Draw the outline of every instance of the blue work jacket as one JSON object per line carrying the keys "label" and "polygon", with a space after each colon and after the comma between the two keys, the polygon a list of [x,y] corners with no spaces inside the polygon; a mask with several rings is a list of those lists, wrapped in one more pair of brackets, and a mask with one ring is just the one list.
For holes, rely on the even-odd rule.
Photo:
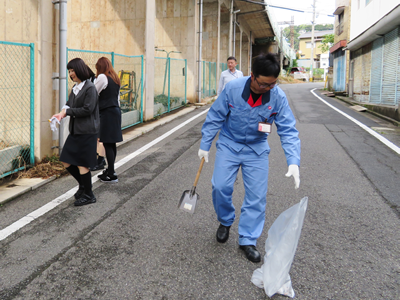
{"label": "blue work jacket", "polygon": [[202,137],[200,149],[207,151],[211,148],[212,142],[220,129],[219,140],[227,145],[235,151],[238,152],[246,145],[252,149],[259,155],[266,151],[270,150],[267,139],[269,134],[258,131],[258,123],[261,122],[275,123],[287,161],[287,165],[294,164],[300,166],[300,140],[298,136],[298,132],[295,126],[296,122],[293,114],[289,106],[285,93],[277,86],[271,89],[269,93],[263,94],[263,104],[252,108],[247,101],[250,96],[250,90],[251,76],[236,79],[228,83],[211,107],[202,128]]}

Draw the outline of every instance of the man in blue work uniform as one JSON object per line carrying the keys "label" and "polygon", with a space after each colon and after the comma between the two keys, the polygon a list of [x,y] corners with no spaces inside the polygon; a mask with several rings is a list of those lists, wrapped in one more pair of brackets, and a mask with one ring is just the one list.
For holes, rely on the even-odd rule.
{"label": "man in blue work uniform", "polygon": [[262,232],[265,220],[266,199],[268,179],[268,157],[270,150],[267,140],[272,123],[275,123],[287,161],[288,167],[287,177],[293,176],[296,190],[299,186],[300,142],[297,130],[295,126],[296,122],[284,93],[277,85],[277,81],[280,71],[280,65],[272,54],[263,54],[256,57],[253,63],[251,76],[236,79],[228,83],[210,109],[202,128],[202,139],[198,155],[207,162],[212,142],[220,129],[219,139],[216,144],[217,151],[212,182],[212,194],[214,207],[220,225],[216,234],[217,242],[224,243],[229,239],[229,229],[235,219],[235,209],[232,203],[233,186],[240,166],[241,168],[245,191],[238,228],[239,238],[239,245],[249,260],[253,262],[261,262],[261,257],[256,247],[257,240]]}

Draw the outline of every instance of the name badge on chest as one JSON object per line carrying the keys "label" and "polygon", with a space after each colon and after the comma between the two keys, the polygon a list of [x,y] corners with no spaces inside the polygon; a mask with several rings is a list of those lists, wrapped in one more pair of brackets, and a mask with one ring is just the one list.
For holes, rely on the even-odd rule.
{"label": "name badge on chest", "polygon": [[266,133],[271,133],[272,124],[265,122],[259,122],[258,125],[258,131]]}

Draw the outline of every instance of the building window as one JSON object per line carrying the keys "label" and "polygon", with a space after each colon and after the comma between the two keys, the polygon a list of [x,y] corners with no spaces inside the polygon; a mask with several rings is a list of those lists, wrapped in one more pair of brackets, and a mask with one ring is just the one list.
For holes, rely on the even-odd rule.
{"label": "building window", "polygon": [[367,5],[373,0],[367,0],[365,1],[366,5]]}
{"label": "building window", "polygon": [[344,29],[344,12],[343,12],[338,15],[338,23],[339,23],[336,28],[336,35],[341,35],[339,34],[343,33]]}
{"label": "building window", "polygon": [[[306,42],[306,48],[312,49],[311,48],[311,42]],[[316,43],[314,43],[314,48],[316,48]]]}

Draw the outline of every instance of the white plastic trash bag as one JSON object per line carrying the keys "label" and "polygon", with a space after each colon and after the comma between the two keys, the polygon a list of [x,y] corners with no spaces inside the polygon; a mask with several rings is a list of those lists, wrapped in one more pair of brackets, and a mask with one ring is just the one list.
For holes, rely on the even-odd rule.
{"label": "white plastic trash bag", "polygon": [[298,243],[308,203],[308,197],[304,197],[299,203],[291,207],[279,215],[270,228],[268,232],[268,237],[265,243],[265,249],[266,253],[264,257],[264,264],[259,268],[254,271],[251,280],[257,287],[264,289],[269,298],[275,294],[281,294],[289,297],[294,298],[295,294],[293,290],[289,273]]}

